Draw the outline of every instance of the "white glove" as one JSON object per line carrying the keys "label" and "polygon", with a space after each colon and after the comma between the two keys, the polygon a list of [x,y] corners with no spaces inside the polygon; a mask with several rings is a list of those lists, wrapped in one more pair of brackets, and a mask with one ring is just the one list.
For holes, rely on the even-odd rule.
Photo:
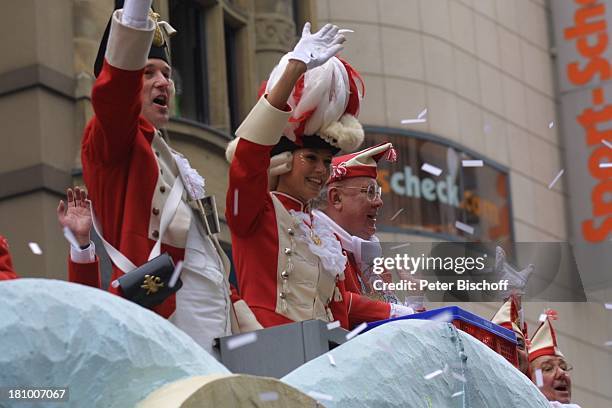
{"label": "white glove", "polygon": [[400,304],[390,303],[390,314],[389,318],[394,318],[413,314],[415,313],[413,309],[411,307],[405,306]]}
{"label": "white glove", "polygon": [[304,26],[301,39],[296,45],[293,51],[287,54],[288,58],[304,62],[309,70],[323,64],[344,48],[342,44],[345,40],[345,37],[337,31],[340,29],[335,25],[327,24],[313,35],[310,31],[311,25],[308,21]]}
{"label": "white glove", "polygon": [[121,21],[123,24],[133,28],[142,29],[147,28],[147,20],[149,11],[151,6],[152,0],[125,0],[124,4],[122,17]]}

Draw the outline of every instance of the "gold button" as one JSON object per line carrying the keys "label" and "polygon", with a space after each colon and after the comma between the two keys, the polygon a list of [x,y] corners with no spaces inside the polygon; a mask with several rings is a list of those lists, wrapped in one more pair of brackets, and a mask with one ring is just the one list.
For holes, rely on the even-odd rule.
{"label": "gold button", "polygon": [[291,248],[286,248],[285,247],[284,252],[287,255],[291,255],[292,253],[292,252]]}
{"label": "gold button", "polygon": [[285,279],[286,279],[290,276],[289,275],[288,271],[284,270],[281,273],[281,277]]}
{"label": "gold button", "polygon": [[166,189],[165,186],[160,186],[160,191],[161,193],[165,193]]}
{"label": "gold button", "polygon": [[282,292],[281,291],[279,295],[281,299],[285,299],[286,298],[286,294]]}
{"label": "gold button", "polygon": [[292,228],[288,228],[287,232],[288,232],[289,235],[293,236],[294,234],[294,230]]}
{"label": "gold button", "polygon": [[158,157],[160,157],[160,152],[159,151],[155,151],[155,155]]}
{"label": "gold button", "polygon": [[158,214],[159,216],[159,209],[155,208],[153,208],[152,211],[153,214],[157,216]]}
{"label": "gold button", "polygon": [[155,230],[152,234],[154,238],[157,238],[155,239],[159,238],[159,231]]}

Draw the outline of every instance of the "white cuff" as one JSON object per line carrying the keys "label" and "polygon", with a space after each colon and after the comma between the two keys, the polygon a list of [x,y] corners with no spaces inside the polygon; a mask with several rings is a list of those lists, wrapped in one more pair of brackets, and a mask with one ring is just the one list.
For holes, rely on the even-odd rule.
{"label": "white cuff", "polygon": [[286,112],[273,107],[263,95],[251,110],[236,132],[237,136],[250,141],[261,145],[272,146],[276,145],[279,141],[282,135],[284,129],[291,115],[291,111]]}
{"label": "white cuff", "polygon": [[150,19],[146,20],[147,24],[144,29],[139,29],[122,24],[122,18],[123,10],[116,10],[113,15],[105,57],[108,63],[114,67],[128,71],[136,71],[145,67],[154,34],[155,23]]}
{"label": "white cuff", "polygon": [[411,307],[400,305],[401,304],[390,303],[390,318],[400,317],[403,316],[410,315],[415,313],[414,311]]}
{"label": "white cuff", "polygon": [[140,29],[145,29],[147,26],[148,13],[151,6],[152,0],[126,0],[124,4],[122,17],[121,22],[125,25],[133,28]]}
{"label": "white cuff", "polygon": [[80,264],[91,263],[95,261],[95,244],[91,240],[89,246],[85,249],[82,250],[71,245],[70,250],[70,258],[72,262]]}

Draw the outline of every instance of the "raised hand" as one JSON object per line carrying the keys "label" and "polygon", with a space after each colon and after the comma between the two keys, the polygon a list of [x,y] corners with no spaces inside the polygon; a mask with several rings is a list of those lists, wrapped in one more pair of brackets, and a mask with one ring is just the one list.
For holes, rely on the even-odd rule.
{"label": "raised hand", "polygon": [[87,192],[79,187],[75,187],[74,192],[71,188],[67,190],[67,205],[62,199],[57,208],[57,214],[58,220],[62,227],[66,227],[71,230],[80,246],[85,246],[89,244],[90,240],[90,232],[92,225],[91,211],[90,210],[91,203],[87,198]]}
{"label": "raised hand", "polygon": [[299,60],[306,64],[307,70],[314,68],[323,64],[343,49],[343,45],[345,38],[339,31],[339,27],[331,24],[327,24],[317,32],[312,35],[310,31],[311,25],[308,21],[304,26],[301,38],[293,50],[288,55],[289,59]]}

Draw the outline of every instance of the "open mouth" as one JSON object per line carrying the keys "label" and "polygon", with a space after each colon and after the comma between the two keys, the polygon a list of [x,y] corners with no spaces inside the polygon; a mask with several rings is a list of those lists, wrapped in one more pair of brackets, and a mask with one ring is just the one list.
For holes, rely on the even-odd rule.
{"label": "open mouth", "polygon": [[153,100],[154,105],[155,104],[163,107],[167,107],[167,98],[165,95],[161,95],[157,97]]}
{"label": "open mouth", "polygon": [[567,385],[557,385],[559,386],[555,386],[554,389],[559,392],[568,392],[568,388]]}
{"label": "open mouth", "polygon": [[373,215],[367,215],[367,218],[372,221],[375,222],[376,222],[377,219],[375,214]]}

